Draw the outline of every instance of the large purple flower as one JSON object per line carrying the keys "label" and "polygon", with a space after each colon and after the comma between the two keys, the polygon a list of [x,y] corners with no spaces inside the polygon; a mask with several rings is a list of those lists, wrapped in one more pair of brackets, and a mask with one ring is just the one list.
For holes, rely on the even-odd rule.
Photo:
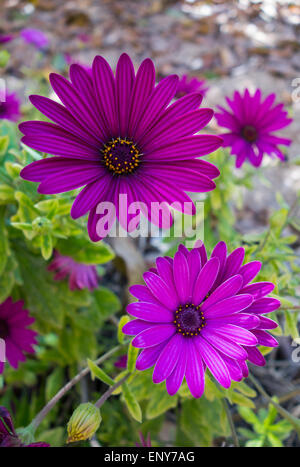
{"label": "large purple flower", "polygon": [[278,145],[290,145],[291,140],[273,135],[274,132],[283,128],[290,124],[292,120],[287,117],[287,112],[283,110],[284,104],[278,104],[273,107],[276,96],[275,94],[269,94],[263,101],[261,90],[257,89],[253,95],[246,89],[243,95],[236,90],[232,100],[226,98],[227,102],[231,109],[231,112],[222,107],[218,106],[221,112],[215,115],[219,125],[229,129],[229,133],[222,134],[224,141],[223,146],[227,146],[231,147],[231,153],[236,156],[236,167],[241,167],[246,159],[256,167],[260,166],[264,155],[275,156],[284,161],[285,157],[278,147]]}
{"label": "large purple flower", "polygon": [[179,80],[176,94],[175,98],[179,98],[194,92],[198,92],[200,93],[204,96],[209,88],[206,85],[206,81],[204,80],[199,80],[199,79],[195,77],[191,78],[187,75],[183,75]]}
{"label": "large purple flower", "polygon": [[130,58],[124,53],[118,61],[115,78],[109,65],[103,57],[97,56],[93,61],[92,76],[80,65],[75,64],[70,67],[70,82],[58,74],[50,74],[51,85],[65,106],[39,96],[31,96],[31,101],[36,107],[57,124],[35,121],[22,123],[19,128],[24,134],[23,143],[37,150],[54,154],[58,156],[34,162],[22,170],[21,176],[29,181],[41,182],[37,191],[44,194],[59,193],[85,186],[73,203],[70,215],[75,219],[89,212],[88,229],[90,237],[95,242],[106,236],[96,228],[101,215],[97,207],[100,202],[109,201],[115,205],[117,217],[124,228],[128,230],[127,209],[119,209],[119,195],[127,196],[127,206],[134,202],[142,202],[144,207],[143,213],[148,215],[151,221],[161,226],[161,217],[149,214],[154,202],[179,202],[186,213],[194,213],[195,209],[185,192],[205,192],[215,189],[215,184],[212,179],[219,175],[218,169],[211,164],[197,158],[213,151],[221,145],[222,141],[217,135],[194,135],[209,122],[213,114],[211,109],[198,109],[202,99],[201,93],[193,93],[169,105],[177,90],[178,77],[174,75],[165,78],[155,87],[155,67],[150,59],[144,60],[136,75]]}
{"label": "large purple flower", "polygon": [[14,93],[10,93],[6,92],[4,96],[4,100],[1,95],[0,98],[0,119],[6,119],[11,121],[15,121],[19,120],[21,114],[20,113],[20,102],[16,94]]}
{"label": "large purple flower", "polygon": [[33,443],[25,445],[19,437],[15,430],[13,422],[10,414],[8,410],[4,407],[0,405],[0,447],[47,447],[51,446],[48,443],[40,442]]}
{"label": "large purple flower", "polygon": [[184,378],[193,396],[199,398],[203,394],[205,369],[208,368],[217,381],[227,389],[230,385],[232,380],[239,381],[248,374],[246,359],[257,365],[262,365],[266,362],[257,348],[258,344],[272,347],[277,345],[277,341],[264,330],[277,327],[277,323],[263,316],[281,306],[278,300],[266,297],[275,287],[271,282],[258,282],[249,284],[258,273],[261,266],[261,262],[255,261],[242,265],[244,257],[244,248],[238,248],[228,255],[225,242],[221,242],[216,245],[208,261],[204,245],[189,252],[184,246],[180,245],[174,259],[167,257],[157,259],[157,268],[144,273],[145,286],[139,285],[132,286],[130,292],[140,300],[127,306],[128,313],[136,318],[122,327],[125,334],[137,336],[132,341],[133,346],[144,349],[137,359],[136,366],[138,370],[145,370],[155,365],[153,373],[153,382],[159,383],[165,380],[168,393],[172,395],[178,391]]}
{"label": "large purple flower", "polygon": [[94,265],[88,265],[81,263],[79,263],[72,259],[71,257],[62,255],[59,252],[55,251],[54,258],[48,267],[49,271],[55,271],[56,273],[53,280],[62,280],[69,276],[69,286],[70,290],[82,289],[87,288],[90,290],[92,290],[98,286],[99,279],[96,266]]}
{"label": "large purple flower", "polygon": [[[18,368],[19,362],[23,362],[26,360],[25,353],[34,353],[35,351],[32,345],[37,344],[35,337],[37,333],[32,330],[26,328],[36,320],[29,316],[29,312],[23,308],[23,301],[18,301],[14,303],[10,296],[0,306],[0,338],[4,340],[6,351],[6,358],[9,364],[14,368]],[[4,369],[4,363],[0,362],[0,375]]]}

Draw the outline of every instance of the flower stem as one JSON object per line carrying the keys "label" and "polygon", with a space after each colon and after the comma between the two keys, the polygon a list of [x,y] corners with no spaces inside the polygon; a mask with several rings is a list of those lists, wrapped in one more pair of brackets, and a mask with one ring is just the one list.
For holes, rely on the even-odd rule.
{"label": "flower stem", "polygon": [[104,403],[112,394],[115,390],[123,384],[130,375],[130,373],[127,373],[125,376],[108,389],[97,401],[94,405],[98,408],[100,408]]}
{"label": "flower stem", "polygon": [[249,372],[249,378],[258,391],[260,392],[262,396],[266,398],[270,404],[271,404],[275,407],[282,417],[289,421],[293,426],[297,433],[299,438],[300,438],[300,420],[295,417],[286,410],[279,404],[272,399],[267,393],[256,378],[251,374]]}
{"label": "flower stem", "polygon": [[[75,385],[85,376],[90,372],[89,367],[86,367],[73,378],[64,386],[60,389],[57,393],[43,408],[36,416],[33,420],[31,424],[34,427],[35,431],[45,417],[61,398]],[[95,364],[99,365],[100,364],[122,348],[126,344],[120,344],[109,351],[95,361]]]}
{"label": "flower stem", "polygon": [[238,438],[235,427],[231,414],[228,404],[225,398],[223,398],[222,401],[223,406],[226,413],[227,418],[230,426],[233,442],[235,447],[240,447],[239,441]]}

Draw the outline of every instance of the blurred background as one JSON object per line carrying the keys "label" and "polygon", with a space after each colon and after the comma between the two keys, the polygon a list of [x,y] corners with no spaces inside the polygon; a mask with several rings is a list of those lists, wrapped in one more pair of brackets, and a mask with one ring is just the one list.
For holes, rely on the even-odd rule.
{"label": "blurred background", "polygon": [[[278,99],[287,105],[294,117],[294,123],[281,133],[294,141],[288,152],[288,162],[284,165],[265,157],[264,180],[258,175],[255,179],[255,189],[250,193],[245,193],[243,216],[239,217],[237,227],[242,232],[263,229],[270,209],[276,208],[275,191],[269,188],[275,186],[289,203],[293,203],[296,191],[300,189],[300,136],[297,121],[300,115],[300,93],[296,78],[300,76],[300,6],[297,1],[275,0],[204,1],[190,0],[181,1],[165,0],[114,1],[106,0],[34,0],[30,1],[2,0],[2,16],[0,26],[0,36],[12,38],[5,44],[5,53],[1,50],[0,61],[8,63],[0,72],[5,78],[9,89],[17,91],[27,111],[29,93],[40,93],[36,85],[47,86],[49,71],[66,72],[70,63],[78,62],[90,66],[96,53],[103,55],[114,68],[120,54],[126,51],[137,65],[146,57],[153,58],[159,78],[174,73],[207,80],[209,89],[203,105],[216,109],[217,104],[223,105],[225,96],[230,96],[235,89],[261,87],[265,93],[275,92]],[[23,30],[30,28],[38,29],[44,33],[44,40],[29,44],[24,38]],[[12,54],[9,61],[6,53]]]}

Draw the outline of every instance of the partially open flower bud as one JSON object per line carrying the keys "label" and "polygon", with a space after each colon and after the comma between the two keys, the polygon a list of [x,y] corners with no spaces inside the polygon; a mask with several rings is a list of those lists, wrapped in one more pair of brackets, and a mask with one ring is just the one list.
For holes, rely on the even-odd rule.
{"label": "partially open flower bud", "polygon": [[68,424],[68,436],[67,443],[88,439],[92,437],[99,427],[101,420],[100,410],[91,403],[83,403],[78,406],[71,417]]}

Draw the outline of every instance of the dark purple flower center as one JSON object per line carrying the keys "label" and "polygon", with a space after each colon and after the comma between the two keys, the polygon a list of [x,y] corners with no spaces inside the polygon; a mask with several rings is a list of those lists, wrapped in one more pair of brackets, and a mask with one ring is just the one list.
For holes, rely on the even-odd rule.
{"label": "dark purple flower center", "polygon": [[241,133],[244,139],[251,143],[255,142],[257,139],[258,134],[256,129],[254,126],[250,125],[246,125],[242,130]]}
{"label": "dark purple flower center", "polygon": [[189,303],[184,305],[179,306],[175,313],[175,317],[174,321],[173,321],[177,328],[177,332],[184,336],[189,337],[197,336],[205,325],[205,319],[203,313],[200,308],[200,305],[196,306]]}
{"label": "dark purple flower center", "polygon": [[140,161],[140,154],[134,143],[125,139],[115,138],[105,145],[102,151],[103,155],[103,160],[105,165],[109,171],[115,174],[120,175],[132,173],[138,168]]}
{"label": "dark purple flower center", "polygon": [[6,321],[2,320],[0,320],[0,338],[1,338],[5,339],[9,334],[9,327]]}

